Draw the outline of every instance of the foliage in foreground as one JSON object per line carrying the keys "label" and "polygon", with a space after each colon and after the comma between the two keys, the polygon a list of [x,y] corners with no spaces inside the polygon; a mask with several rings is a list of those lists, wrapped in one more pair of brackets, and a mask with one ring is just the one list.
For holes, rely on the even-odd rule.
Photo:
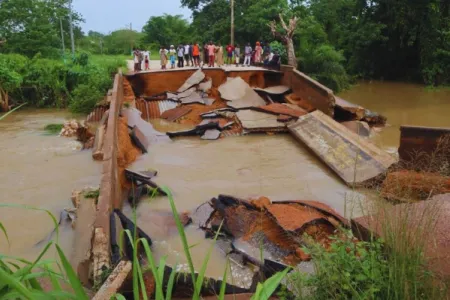
{"label": "foliage in foreground", "polygon": [[44,58],[38,55],[30,59],[24,56],[16,54],[0,54],[0,87],[9,94],[13,102],[27,101],[30,105],[38,107],[68,107],[75,113],[89,113],[97,102],[102,99],[106,92],[112,85],[112,76],[119,67],[125,67],[125,59],[110,57],[96,57],[92,59],[85,53],[80,53],[73,61],[69,62]]}

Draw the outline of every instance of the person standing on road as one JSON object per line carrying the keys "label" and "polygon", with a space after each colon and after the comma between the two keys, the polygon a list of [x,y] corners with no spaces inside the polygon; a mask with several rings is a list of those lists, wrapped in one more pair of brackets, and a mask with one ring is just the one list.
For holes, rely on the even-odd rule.
{"label": "person standing on road", "polygon": [[138,61],[138,65],[139,71],[142,71],[143,67],[142,66],[144,59],[144,55],[143,51],[139,50],[138,49],[139,56]]}
{"label": "person standing on road", "polygon": [[178,55],[178,66],[179,68],[183,68],[184,66],[184,46],[181,44],[180,44],[177,49]]}
{"label": "person standing on road", "polygon": [[252,46],[251,48],[250,43],[248,43],[246,47],[245,45],[244,54],[245,55],[244,64],[242,65],[246,66],[250,66],[251,59],[252,55]]}
{"label": "person standing on road", "polygon": [[256,41],[255,52],[255,57],[254,61],[255,63],[259,63],[261,62],[262,50],[263,50],[261,46],[259,40],[257,43]]}
{"label": "person standing on road", "polygon": [[241,53],[239,45],[235,45],[234,49],[234,53],[236,66],[237,68],[240,62],[240,57]]}
{"label": "person standing on road", "polygon": [[190,50],[190,46],[189,44],[185,44],[184,47],[184,55],[185,65],[188,66],[189,66]]}
{"label": "person standing on road", "polygon": [[170,46],[169,55],[171,65],[171,69],[174,69],[175,67],[176,55],[176,51],[174,47],[174,45],[172,45]]}
{"label": "person standing on road", "polygon": [[159,53],[160,57],[161,67],[161,69],[165,70],[166,69],[167,61],[168,58],[167,57],[168,50],[163,47],[165,46],[161,46]]}
{"label": "person standing on road", "polygon": [[145,55],[144,66],[145,64],[145,70],[149,70],[149,59],[148,55]]}
{"label": "person standing on road", "polygon": [[212,41],[211,40],[208,46],[208,52],[209,62],[208,66],[210,67],[214,67],[215,62],[214,61],[216,48]]}
{"label": "person standing on road", "polygon": [[230,65],[233,63],[233,57],[234,47],[230,44],[226,47],[227,57],[227,64]]}
{"label": "person standing on road", "polygon": [[203,66],[208,65],[209,61],[209,57],[208,44],[206,43],[204,43],[203,49],[204,55]]}
{"label": "person standing on road", "polygon": [[216,50],[217,54],[216,59],[217,63],[219,67],[222,67],[224,64],[224,59],[223,55],[224,55],[223,47],[219,41],[217,48],[216,46]]}
{"label": "person standing on road", "polygon": [[200,67],[200,47],[198,43],[198,42],[194,44],[192,48],[193,60],[196,67]]}
{"label": "person standing on road", "polygon": [[134,72],[138,72],[139,70],[139,66],[138,68],[139,62],[139,51],[135,48],[133,52],[134,60],[133,58],[134,66]]}

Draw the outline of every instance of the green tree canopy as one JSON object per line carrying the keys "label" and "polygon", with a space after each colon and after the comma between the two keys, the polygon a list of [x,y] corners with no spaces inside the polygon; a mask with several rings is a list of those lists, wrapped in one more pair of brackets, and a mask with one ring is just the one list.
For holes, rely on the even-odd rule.
{"label": "green tree canopy", "polygon": [[[0,2],[0,38],[6,41],[0,49],[3,52],[10,52],[19,53],[31,57],[40,52],[43,56],[54,56],[60,53],[61,46],[60,33],[60,18],[63,23],[64,31],[68,33],[68,19],[69,13],[68,4],[68,0],[4,0]],[[76,13],[72,13],[73,22],[75,26],[74,31],[75,37],[81,37],[82,34],[81,29],[77,26],[82,20],[81,16]]]}
{"label": "green tree canopy", "polygon": [[180,15],[170,15],[166,14],[162,16],[151,17],[143,28],[143,37],[142,41],[146,44],[151,45],[155,45],[158,47],[161,45],[167,47],[172,44],[192,42],[192,36],[189,29],[189,23]]}

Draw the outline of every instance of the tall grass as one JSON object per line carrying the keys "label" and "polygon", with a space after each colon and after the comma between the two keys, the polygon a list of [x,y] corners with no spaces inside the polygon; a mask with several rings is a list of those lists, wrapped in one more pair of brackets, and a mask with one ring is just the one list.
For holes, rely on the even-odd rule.
{"label": "tall grass", "polygon": [[[33,262],[18,258],[0,254],[0,299],[88,299],[87,294],[66,256],[56,240],[56,242],[51,241],[46,244],[41,252]],[[124,253],[124,242],[127,238],[133,249],[132,265],[133,265],[132,273],[133,295],[134,299],[148,299],[152,292],[155,299],[160,300],[172,299],[172,292],[176,279],[176,265],[173,269],[166,283],[164,279],[166,264],[166,256],[156,261],[147,239],[137,237],[137,231],[123,230],[120,236],[120,250]],[[200,299],[206,271],[212,250],[221,230],[220,226],[206,255],[200,270],[196,272],[190,252],[190,247],[172,195],[169,189],[163,188],[168,196],[175,222],[180,236],[192,279],[194,292],[191,299]],[[268,299],[275,291],[288,270],[276,274],[263,283],[259,283],[255,296],[251,299]],[[46,212],[52,220],[57,232],[56,237],[59,233],[57,221],[50,211],[29,206],[9,205],[0,205],[0,207],[14,207],[29,210],[37,210]],[[147,291],[144,278],[150,270],[155,281],[155,291]],[[224,300],[227,281],[227,269],[226,268],[218,297]],[[44,255],[54,247],[58,255],[58,260],[43,260]],[[0,221],[0,229],[9,241],[7,230]],[[137,224],[136,210],[133,210],[133,222]],[[124,295],[116,294],[114,299],[124,299]],[[50,282],[50,290],[46,287],[45,282]],[[143,260],[140,255],[141,249],[145,255]]]}

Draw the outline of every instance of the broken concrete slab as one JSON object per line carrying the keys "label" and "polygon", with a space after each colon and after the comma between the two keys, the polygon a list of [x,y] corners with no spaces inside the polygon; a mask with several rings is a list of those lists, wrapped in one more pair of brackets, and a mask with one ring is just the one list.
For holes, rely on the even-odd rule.
{"label": "broken concrete slab", "polygon": [[250,110],[241,110],[236,113],[237,117],[242,126],[246,131],[251,132],[282,131],[286,131],[286,124],[277,121],[278,117],[277,115]]}
{"label": "broken concrete slab", "polygon": [[203,82],[198,85],[198,89],[201,91],[205,92],[205,93],[209,91],[212,87],[212,79],[208,79],[210,80]]}
{"label": "broken concrete slab", "polygon": [[173,109],[168,110],[161,114],[161,118],[164,119],[165,119],[170,122],[172,122],[178,119],[192,111],[192,108],[191,108],[187,106],[180,106]]}
{"label": "broken concrete slab", "polygon": [[114,269],[103,284],[96,294],[92,299],[97,300],[110,299],[119,292],[123,285],[132,268],[132,265],[130,261],[121,261]]}
{"label": "broken concrete slab", "polygon": [[[335,96],[335,105],[336,103],[335,110],[335,117],[339,117],[340,114],[345,114],[345,117],[342,117],[343,120],[362,120],[364,117],[365,113],[365,109],[362,107],[358,105],[349,102],[337,96]],[[340,112],[336,112],[336,108],[338,110],[343,110]]]}
{"label": "broken concrete slab", "polygon": [[288,126],[289,130],[294,137],[303,143],[315,153],[334,171],[350,186],[358,185],[383,173],[396,161],[396,159],[366,140],[362,139],[342,125],[320,111],[316,111],[307,115],[300,117],[297,122]]}
{"label": "broken concrete slab", "polygon": [[198,125],[205,125],[211,123],[217,123],[220,129],[220,130],[224,130],[230,127],[234,124],[234,122],[230,122],[226,119],[222,118],[207,118],[209,119],[205,119]]}
{"label": "broken concrete slab", "polygon": [[277,103],[273,103],[271,104],[257,107],[253,107],[251,108],[252,110],[264,112],[276,115],[285,115],[295,117],[297,118],[306,114],[308,113],[300,107],[298,107],[295,109],[285,104]]}
{"label": "broken concrete slab", "polygon": [[287,86],[281,85],[279,86],[275,86],[264,88],[254,88],[255,91],[271,95],[283,95],[291,92],[291,88]]}
{"label": "broken concrete slab", "polygon": [[75,227],[74,247],[74,251],[72,256],[71,263],[81,282],[86,285],[89,285],[90,273],[90,267],[92,262],[91,253],[93,247],[92,243],[94,232],[94,226],[97,212],[96,201],[98,199],[85,197],[87,190],[85,190],[78,194],[79,200],[77,200],[77,215]]}
{"label": "broken concrete slab", "polygon": [[175,93],[167,92],[167,99],[169,100],[178,101],[183,98],[185,98],[189,96],[197,90],[195,89],[197,88],[193,87],[191,88],[179,93]]}
{"label": "broken concrete slab", "polygon": [[362,121],[348,121],[340,123],[350,130],[360,136],[365,137],[369,137],[371,132],[369,125],[366,122]]}
{"label": "broken concrete slab", "polygon": [[221,131],[220,131],[216,129],[208,129],[210,130],[206,130],[205,132],[201,137],[201,139],[206,140],[215,140],[219,139],[220,135],[221,135]]}
{"label": "broken concrete slab", "polygon": [[228,101],[228,106],[236,109],[249,108],[249,107],[262,106],[266,104],[264,100],[240,77],[236,77],[232,78],[228,78],[227,81],[218,88],[222,98]]}
{"label": "broken concrete slab", "polygon": [[132,130],[131,131],[130,136],[131,140],[144,154],[147,153],[147,150],[150,144],[147,138],[137,126],[134,126]]}
{"label": "broken concrete slab", "polygon": [[104,138],[106,129],[106,125],[102,125],[97,128],[97,130],[95,136],[94,144],[92,152],[92,156],[94,160],[103,160],[104,154],[102,149],[103,147]]}
{"label": "broken concrete slab", "polygon": [[137,185],[138,186],[146,184],[147,185],[156,190],[159,194],[163,195],[167,195],[157,184],[152,181],[150,176],[147,176],[147,174],[140,173],[129,169],[125,169],[125,176],[127,180],[131,181]]}
{"label": "broken concrete slab", "polygon": [[211,105],[217,100],[214,98],[203,98],[204,103],[207,105]]}
{"label": "broken concrete slab", "polygon": [[197,92],[193,92],[188,96],[180,99],[180,102],[183,104],[190,104],[194,103],[205,104],[204,98]]}
{"label": "broken concrete slab", "polygon": [[194,128],[190,130],[187,130],[175,132],[168,132],[166,133],[169,137],[174,138],[172,137],[191,136],[203,136],[207,130],[214,129],[220,130],[221,129],[218,124],[219,123],[213,122],[208,123],[203,125],[199,125]]}
{"label": "broken concrete slab", "polygon": [[140,130],[147,139],[149,143],[155,143],[163,141],[167,141],[171,140],[165,134],[158,131],[154,129],[152,125],[141,118],[142,112],[134,108],[128,108],[126,109],[122,109],[121,114],[127,118],[127,122],[128,126],[133,128],[135,126]]}
{"label": "broken concrete slab", "polygon": [[199,69],[191,75],[185,82],[177,91],[179,93],[183,92],[190,88],[191,87],[200,83],[205,78],[205,74],[203,73],[201,69]]}
{"label": "broken concrete slab", "polygon": [[296,118],[291,116],[285,115],[280,115],[277,117],[277,121],[279,122],[286,123],[291,121],[296,120]]}

